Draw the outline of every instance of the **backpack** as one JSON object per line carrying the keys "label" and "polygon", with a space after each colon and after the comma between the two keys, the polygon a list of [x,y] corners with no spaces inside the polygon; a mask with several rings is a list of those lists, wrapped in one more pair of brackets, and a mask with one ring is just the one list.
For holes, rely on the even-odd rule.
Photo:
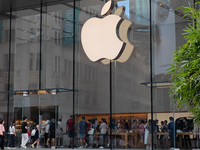
{"label": "backpack", "polygon": [[33,129],[31,132],[31,136],[35,136],[36,130],[37,129]]}
{"label": "backpack", "polygon": [[55,121],[51,121],[50,126],[50,132],[55,132]]}

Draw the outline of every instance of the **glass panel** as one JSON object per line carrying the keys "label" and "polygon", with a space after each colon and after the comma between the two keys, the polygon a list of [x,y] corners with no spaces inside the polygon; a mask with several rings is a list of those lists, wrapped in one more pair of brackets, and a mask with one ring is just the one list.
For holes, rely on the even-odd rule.
{"label": "glass panel", "polygon": [[[40,22],[40,12],[32,9],[27,9],[25,10],[21,10],[12,12],[11,29],[11,37],[8,29],[8,35],[7,39],[11,41],[10,46],[11,51],[9,60],[10,62],[10,76],[9,91],[21,90],[36,89],[39,87],[39,63],[40,59],[39,57],[40,35],[39,37],[40,31],[40,26],[37,25],[38,22]],[[11,95],[14,93],[10,92],[9,99],[9,104],[10,102],[9,109],[10,111],[8,123],[8,129],[12,121],[16,121],[16,129],[17,137],[15,141],[15,146],[21,146],[21,131],[22,117],[27,115],[28,123],[29,128],[33,122],[33,121],[39,123],[39,117],[38,119],[39,114],[38,103],[38,95],[33,95],[29,96],[27,95],[23,97],[20,95]],[[8,143],[5,144],[8,146],[13,146]],[[27,141],[30,142],[32,141]]]}
{"label": "glass panel", "polygon": [[[0,10],[0,49],[1,49],[0,56],[0,118],[4,120],[5,122],[4,126],[7,134],[8,129],[9,115],[9,113],[13,111],[9,109],[8,105],[12,105],[12,103],[9,104],[8,101],[9,97],[7,91],[9,88],[8,86],[10,81],[8,81],[9,77],[8,70],[9,72],[9,42],[8,42],[10,30],[9,19],[10,15],[8,14],[10,13],[6,14]],[[6,133],[5,139],[5,143],[7,143],[7,135]]]}
{"label": "glass panel", "polygon": [[[76,91],[75,100],[75,131],[76,135],[75,140],[75,147],[87,147],[94,148],[103,147],[107,147],[109,136],[106,135],[107,131],[101,134],[98,128],[95,132],[94,136],[87,134],[85,138],[83,138],[85,134],[84,123],[81,117],[85,117],[85,120],[90,127],[92,123],[94,128],[100,125],[100,122],[105,124],[109,125],[110,117],[110,80],[109,76],[110,74],[109,69],[109,65],[105,65],[100,62],[93,62],[89,60],[84,51],[81,44],[81,30],[85,22],[90,18],[95,16],[100,17],[100,12],[103,5],[103,1],[99,0],[90,0],[88,1],[76,1],[75,20],[75,36],[76,40],[75,51],[75,59],[76,61],[74,66],[76,71],[75,74],[75,87]],[[86,132],[87,131],[91,128],[87,128]]]}
{"label": "glass panel", "polygon": [[[33,95],[23,94],[23,96],[19,95],[14,95],[13,98],[13,117],[15,121],[16,125],[15,124],[16,131],[15,146],[20,147],[18,146],[22,146],[22,141],[21,136],[22,132],[21,127],[23,121],[22,118],[26,116],[27,120],[28,132],[30,132],[29,137],[29,139],[26,145],[26,146],[37,147],[51,147],[55,146],[56,142],[55,140],[56,134],[58,131],[58,126],[56,126],[57,122],[58,114],[59,107],[57,103],[57,95],[51,94],[38,95],[38,94]],[[37,128],[35,135],[32,131]],[[12,145],[7,145],[10,146]]]}
{"label": "glass panel", "polygon": [[[179,3],[178,1],[166,0],[157,0],[152,3],[152,36],[153,54],[152,52],[153,60],[153,64],[152,68],[153,76],[153,107],[154,117],[153,119],[158,121],[155,127],[160,130],[156,130],[157,133],[154,138],[155,140],[154,145],[156,149],[168,149],[172,147],[181,148],[191,148],[194,146],[190,143],[193,142],[195,137],[192,132],[193,128],[193,121],[192,117],[187,108],[176,109],[176,105],[173,103],[173,99],[169,95],[169,88],[171,84],[169,81],[170,74],[166,74],[168,71],[169,64],[171,63],[174,50],[178,49],[185,41],[182,34],[184,29],[188,22],[186,18],[182,18],[184,14],[183,14],[182,10],[177,10],[175,9],[181,6],[188,6],[188,2],[193,3],[193,0],[184,0]],[[186,123],[189,127],[187,130],[184,130]],[[188,122],[184,119],[186,117]],[[195,146],[196,148],[196,141]]]}
{"label": "glass panel", "polygon": [[[33,136],[31,140],[27,140],[27,144],[23,142],[24,144],[25,145],[21,145],[22,143],[21,136],[22,132],[21,127],[23,121],[23,117],[27,117],[27,125],[28,129],[27,133],[30,129],[31,132],[36,126],[37,125],[39,125],[39,99],[38,95],[31,95],[25,94],[24,96],[18,95],[14,95],[13,98],[14,105],[13,106],[13,112],[14,118],[16,125],[15,124],[16,132],[16,142],[15,146],[19,147],[20,145],[23,146],[27,145],[27,146],[33,143],[34,141],[34,140]],[[13,147],[10,145],[9,145],[9,146]]]}
{"label": "glass panel", "polygon": [[13,80],[11,80],[11,87],[12,85],[14,90],[18,90],[37,89],[39,86],[39,63],[40,59],[39,55],[40,51],[40,27],[38,24],[40,21],[40,12],[36,10],[30,9],[26,9],[28,10],[24,10],[13,12],[12,15],[12,26],[13,28],[11,34],[12,39],[11,44],[11,56],[13,55],[12,59],[13,63],[11,65],[13,69]]}
{"label": "glass panel", "polygon": [[57,95],[45,94],[43,95],[39,95],[39,116],[41,129],[40,140],[40,146],[43,147],[47,147],[45,148],[51,147],[55,147],[56,141],[55,142],[56,131],[57,113],[58,108],[59,106],[57,104]]}
{"label": "glass panel", "polygon": [[[58,129],[57,136],[57,147],[61,147],[59,148],[65,147],[72,148],[71,144],[70,146],[70,141],[72,144],[72,138],[74,138],[69,135],[72,132],[70,126],[72,122],[69,121],[71,115],[73,115],[73,93],[71,92],[67,92],[62,93],[58,93],[57,100],[58,109],[57,112],[57,118],[59,122],[58,123],[58,127],[61,127]],[[68,124],[67,122],[68,120]]]}
{"label": "glass panel", "polygon": [[[71,132],[66,125],[67,121],[73,113],[73,96],[71,91],[66,93],[62,91],[62,87],[64,90],[70,90],[72,91],[73,87],[73,7],[73,2],[69,3],[67,0],[63,1],[57,5],[43,6],[42,23],[42,66],[42,78],[41,82],[42,88],[60,88],[61,92],[57,95],[56,109],[57,109],[56,113],[55,118],[57,122],[56,144],[56,148],[69,147],[73,148],[70,143],[72,143],[73,135],[72,138],[70,134]],[[48,105],[48,103],[45,104]]]}
{"label": "glass panel", "polygon": [[42,88],[59,88],[72,89],[73,73],[73,68],[72,64],[73,60],[73,3],[70,3],[66,1],[61,2],[61,4],[49,6],[44,6],[43,9],[42,19],[42,45],[42,80],[41,85],[42,83]]}
{"label": "glass panel", "polygon": [[149,17],[149,0],[127,0],[125,1],[116,1],[117,5],[126,7],[124,18],[128,19],[132,22],[132,26],[128,31],[128,39],[135,47],[129,59],[124,63],[114,62],[112,65],[112,89],[113,93],[112,106],[112,118],[113,122],[110,128],[112,129],[111,146],[116,149],[121,148],[127,149],[128,148],[135,149],[149,147],[151,146],[151,140],[146,139],[152,135],[148,134],[151,130],[149,131],[151,124],[148,124],[148,120],[151,119],[151,111],[150,90],[149,86],[145,86],[150,80],[150,40]]}

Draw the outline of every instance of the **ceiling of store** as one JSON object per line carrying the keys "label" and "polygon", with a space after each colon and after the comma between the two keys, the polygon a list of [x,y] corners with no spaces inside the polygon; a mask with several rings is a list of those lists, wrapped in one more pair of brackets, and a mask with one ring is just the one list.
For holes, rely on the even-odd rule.
{"label": "ceiling of store", "polygon": [[0,12],[2,13],[9,12],[11,7],[13,11],[27,9],[31,8],[35,8],[40,7],[41,2],[45,5],[54,5],[60,3],[66,3],[74,1],[72,0],[0,0]]}

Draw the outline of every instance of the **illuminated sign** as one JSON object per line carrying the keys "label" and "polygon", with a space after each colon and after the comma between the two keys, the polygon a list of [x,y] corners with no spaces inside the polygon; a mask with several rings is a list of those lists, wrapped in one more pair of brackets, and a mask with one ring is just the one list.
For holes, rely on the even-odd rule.
{"label": "illuminated sign", "polygon": [[114,5],[113,5],[112,1],[108,1],[103,7],[101,11],[101,15],[106,17],[102,18],[97,18],[95,17],[88,20],[87,20],[83,26],[81,33],[81,40],[83,48],[86,54],[91,61],[100,61],[105,64],[109,64],[110,60],[115,60],[120,62],[124,62],[127,61],[131,54],[134,48],[134,46],[128,41],[128,37],[127,36],[128,30],[132,23],[132,22],[126,19],[122,19],[121,15],[124,15],[125,7],[123,6],[117,8],[113,15],[111,13]]}

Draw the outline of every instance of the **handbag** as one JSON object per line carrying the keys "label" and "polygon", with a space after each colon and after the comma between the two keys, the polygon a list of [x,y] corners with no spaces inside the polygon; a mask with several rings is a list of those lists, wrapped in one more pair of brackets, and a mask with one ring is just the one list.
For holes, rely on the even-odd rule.
{"label": "handbag", "polygon": [[28,133],[28,136],[31,136],[31,131],[29,129]]}
{"label": "handbag", "polygon": [[31,136],[35,136],[36,130],[37,129],[33,129],[31,132]]}
{"label": "handbag", "polygon": [[93,135],[94,133],[94,128],[91,128],[88,132],[89,135]]}

